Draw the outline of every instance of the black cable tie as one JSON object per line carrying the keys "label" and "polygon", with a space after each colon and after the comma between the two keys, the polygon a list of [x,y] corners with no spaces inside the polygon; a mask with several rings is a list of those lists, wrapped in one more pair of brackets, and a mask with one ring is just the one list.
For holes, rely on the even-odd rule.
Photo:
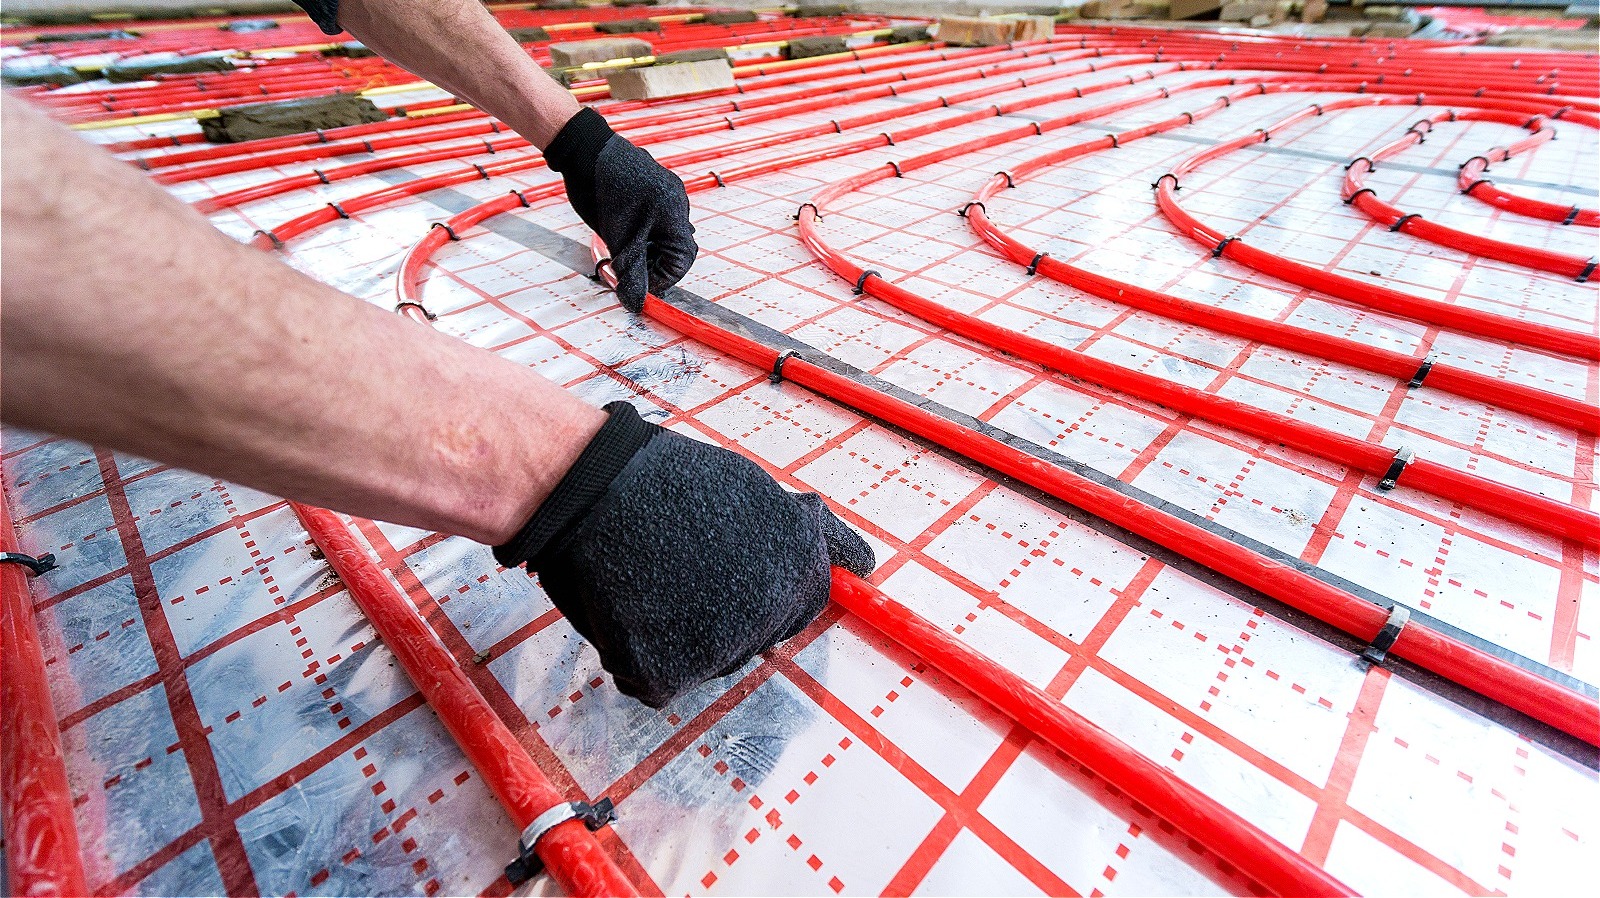
{"label": "black cable tie", "polygon": [[790,349],[780,353],[775,360],[769,376],[770,383],[777,384],[783,382],[783,368],[787,360],[798,357],[798,353],[794,350]]}
{"label": "black cable tie", "polygon": [[1409,389],[1414,389],[1422,385],[1422,384],[1436,362],[1436,355],[1430,354],[1421,362],[1419,367],[1410,380],[1407,385]]}
{"label": "black cable tie", "polygon": [[1265,83],[1257,83],[1258,95],[1266,95],[1267,91]]}
{"label": "black cable tie", "polygon": [[742,111],[737,100],[733,100],[735,101],[730,101],[733,109],[735,112]]}
{"label": "black cable tie", "polygon": [[1226,95],[1224,95],[1218,98],[1224,103],[1226,109],[1231,107],[1231,98]]}
{"label": "black cable tie", "polygon": [[1083,93],[1081,87],[1074,86],[1075,98],[1083,98]]}
{"label": "black cable tie", "polygon": [[362,143],[367,153],[374,153],[376,152],[369,139],[363,139]]}
{"label": "black cable tie", "polygon": [[836,134],[842,133],[842,128],[836,120],[833,120],[829,123],[833,125]]}
{"label": "black cable tie", "polygon": [[1178,177],[1174,174],[1169,172],[1160,176],[1156,181],[1152,183],[1152,189],[1159,189],[1162,182],[1169,178],[1172,180],[1173,190],[1176,191],[1181,190]]}
{"label": "black cable tie", "polygon": [[1471,195],[1474,189],[1483,184],[1492,184],[1491,179],[1479,178],[1461,190],[1461,193],[1467,195]]}
{"label": "black cable tie", "polygon": [[1270,133],[1264,128],[1259,128],[1254,132],[1261,135],[1261,142],[1265,143],[1270,141]]}
{"label": "black cable tie", "polygon": [[1401,447],[1396,453],[1388,469],[1378,484],[1378,490],[1387,491],[1396,488],[1398,480],[1405,468],[1415,457],[1414,452],[1406,447]]}
{"label": "black cable tie", "polygon": [[1170,93],[1168,89],[1163,86],[1159,88],[1159,89],[1164,100],[1170,98]]}
{"label": "black cable tie", "polygon": [[497,151],[491,141],[487,139],[481,139],[481,141],[484,146],[487,153],[492,155],[497,153]]}
{"label": "black cable tie", "polygon": [[724,120],[727,125],[729,130],[736,130],[736,126],[735,122],[731,118],[731,116],[725,116]]}
{"label": "black cable tie", "polygon": [[430,225],[430,228],[443,228],[451,241],[457,241],[460,239],[456,233],[450,225],[444,222],[435,222]]}
{"label": "black cable tie", "polygon": [[184,146],[182,142],[178,136],[175,135],[170,138],[172,142],[173,146],[178,147]]}
{"label": "black cable tie", "polygon": [[996,175],[1004,176],[1006,180],[1008,188],[1015,188],[1014,180],[1010,172],[1004,170],[996,172]]}
{"label": "black cable tie", "polygon": [[893,168],[897,178],[903,178],[903,174],[898,163],[893,161],[886,163]]}
{"label": "black cable tie", "polygon": [[1115,149],[1120,147],[1117,134],[1112,133],[1107,135],[1112,142],[1112,147]]}
{"label": "black cable tie", "polygon": [[1409,213],[1403,215],[1392,224],[1389,228],[1389,232],[1398,232],[1408,221],[1421,217],[1420,213]]}
{"label": "black cable tie", "polygon": [[322,184],[327,185],[331,183],[325,173],[319,169],[313,169],[313,172],[318,178]]}
{"label": "black cable tie", "polygon": [[949,108],[949,102],[945,97],[941,96],[939,99],[941,103],[942,108]]}
{"label": "black cable tie", "polygon": [[601,271],[602,266],[609,264],[611,260],[609,257],[602,257],[595,262],[593,272],[590,276],[590,279],[597,282],[603,282]]}
{"label": "black cable tie", "polygon": [[1192,112],[1184,111],[1186,112],[1180,113],[1187,118],[1187,124],[1193,125],[1195,120]]}
{"label": "black cable tie", "polygon": [[1388,651],[1392,648],[1410,617],[1410,608],[1396,602],[1391,608],[1385,623],[1369,645],[1362,650],[1361,657],[1373,665],[1380,664],[1386,659]]}
{"label": "black cable tie", "polygon": [[1345,165],[1345,170],[1348,171],[1358,162],[1365,161],[1368,166],[1367,172],[1375,171],[1375,163],[1369,156],[1358,156]]}
{"label": "black cable tie", "polygon": [[491,133],[495,133],[497,134],[501,132],[501,126],[496,122],[491,121],[489,124],[491,129]]}
{"label": "black cable tie", "polygon": [[490,175],[482,165],[474,163],[472,166],[480,175],[485,180],[491,179]]}
{"label": "black cable tie", "polygon": [[853,291],[855,295],[862,295],[865,291],[865,285],[866,281],[869,276],[877,276],[881,278],[881,274],[875,270],[864,270],[856,282]]}
{"label": "black cable tie", "polygon": [[280,250],[284,249],[285,245],[281,239],[273,232],[268,230],[256,229],[253,235],[263,235],[268,237],[274,248]]}
{"label": "black cable tie", "polygon": [[1316,116],[1320,116],[1324,115],[1324,111],[1323,106],[1319,103],[1314,103],[1312,106],[1313,110],[1314,108]]}
{"label": "black cable tie", "polygon": [[812,208],[814,217],[817,221],[822,221],[820,210],[814,203],[806,202],[799,206],[793,220],[799,221],[800,213],[808,206]]}
{"label": "black cable tie", "polygon": [[37,576],[57,568],[56,557],[51,553],[45,553],[36,557],[18,552],[0,552],[0,563],[12,563],[21,565],[27,568],[32,576]]}
{"label": "black cable tie", "polygon": [[1561,223],[1563,225],[1571,225],[1581,211],[1580,206],[1574,205],[1570,210],[1567,216]]}
{"label": "black cable tie", "polygon": [[142,171],[149,171],[151,170],[149,162],[144,158],[135,159],[135,163]]}
{"label": "black cable tie", "polygon": [[1597,258],[1591,257],[1584,268],[1577,277],[1576,281],[1580,283],[1586,282],[1595,270],[1598,262]]}
{"label": "black cable tie", "polygon": [[1212,251],[1212,258],[1220,258],[1228,245],[1241,239],[1238,235],[1234,235],[1226,237]]}
{"label": "black cable tie", "polygon": [[1491,161],[1484,155],[1476,155],[1471,157],[1458,166],[1458,170],[1462,170],[1474,160],[1482,160],[1484,164],[1484,171],[1487,171]]}
{"label": "black cable tie", "polygon": [[[898,92],[896,86],[892,84],[888,85],[888,90],[891,96],[898,97]],[[980,71],[980,77],[982,74]]]}
{"label": "black cable tie", "polygon": [[1533,129],[1534,125],[1541,122],[1542,116],[1534,115],[1528,119],[1523,126],[1526,129]]}
{"label": "black cable tie", "polygon": [[1041,124],[1037,122],[1032,122],[1033,126],[1035,130],[1036,136],[1043,136],[1044,132]]}
{"label": "black cable tie", "polygon": [[531,208],[531,205],[524,193],[514,189],[508,192],[518,198],[522,208]]}
{"label": "black cable tie", "polygon": [[978,201],[967,202],[958,212],[958,215],[964,218],[968,216],[968,211],[974,206],[980,207],[987,216],[986,204]]}
{"label": "black cable tie", "polygon": [[1038,266],[1042,260],[1048,256],[1048,253],[1040,252],[1035,255],[1027,268],[1027,274],[1031,277],[1036,275]]}
{"label": "black cable tie", "polygon": [[404,314],[405,308],[415,308],[421,312],[428,321],[436,321],[438,316],[431,312],[419,302],[407,300],[399,302],[395,307],[396,314]]}
{"label": "black cable tie", "polygon": [[334,210],[341,219],[348,219],[351,217],[338,202],[331,202],[327,205]]}
{"label": "black cable tie", "polygon": [[1483,97],[1485,95],[1486,89],[1481,87],[1474,92],[1473,96],[1479,98]]}
{"label": "black cable tie", "polygon": [[888,132],[881,132],[881,136],[885,138],[888,146],[895,146],[895,142],[892,134]]}
{"label": "black cable tie", "polygon": [[322,129],[316,129],[315,132],[318,138],[318,143],[328,143],[328,138]]}
{"label": "black cable tie", "polygon": [[726,186],[725,182],[721,175],[715,171],[711,171],[710,174],[714,179],[719,188],[725,188]]}

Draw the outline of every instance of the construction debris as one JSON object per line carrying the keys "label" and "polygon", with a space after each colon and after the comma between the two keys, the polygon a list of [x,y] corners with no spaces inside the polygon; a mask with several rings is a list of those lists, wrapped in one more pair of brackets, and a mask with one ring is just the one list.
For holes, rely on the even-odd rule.
{"label": "construction debris", "polygon": [[620,100],[640,100],[665,98],[734,88],[732,69],[727,59],[716,58],[693,61],[634,67],[608,71],[605,76],[612,98]]}
{"label": "construction debris", "polygon": [[548,46],[553,66],[560,68],[580,66],[588,63],[605,62],[618,59],[634,58],[651,55],[653,48],[649,42],[635,38],[604,38],[581,41],[552,43]]}

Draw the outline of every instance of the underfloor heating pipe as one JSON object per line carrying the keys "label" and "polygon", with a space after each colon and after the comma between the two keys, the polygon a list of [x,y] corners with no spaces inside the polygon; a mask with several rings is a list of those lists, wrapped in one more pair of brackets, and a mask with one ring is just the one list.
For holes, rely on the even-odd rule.
{"label": "underfloor heating pipe", "polygon": [[[520,832],[544,812],[568,802],[519,743],[407,597],[387,579],[336,513],[323,509],[292,502],[290,506],[352,597],[488,786],[502,804]],[[533,846],[544,866],[568,896],[637,896],[637,890],[581,819],[568,819],[545,832]]]}
{"label": "underfloor heating pipe", "polygon": [[[18,563],[0,563],[0,743],[0,830],[4,835],[7,893],[20,896],[82,896],[87,892],[73,803],[65,768],[58,718],[52,702],[26,568]],[[0,491],[0,552],[17,553],[15,532],[5,496]]]}
{"label": "underfloor heating pipe", "polygon": [[1490,165],[1506,161],[1544,142],[1554,133],[1548,128],[1542,128],[1527,138],[1505,147],[1497,147],[1470,158],[1460,166],[1457,185],[1464,195],[1512,213],[1572,225],[1600,228],[1600,210],[1573,205],[1569,206],[1520,196],[1504,190],[1485,177]]}
{"label": "underfloor heating pipe", "polygon": [[1045,169],[1081,155],[1077,147],[1068,147],[1010,166],[1004,176],[991,177],[960,212],[973,232],[1015,264],[1029,268],[1037,274],[1110,301],[1175,320],[1406,381],[1412,381],[1420,371],[1426,376],[1421,386],[1484,402],[1552,423],[1590,433],[1600,432],[1600,411],[1587,401],[1488,376],[1462,367],[1430,359],[1426,352],[1410,355],[1317,331],[1128,283],[1056,259],[1002,231],[989,218],[986,204],[1006,189],[1016,186]]}
{"label": "underfloor heating pipe", "polygon": [[[1272,135],[1318,113],[1313,106],[1273,124],[1208,148],[1183,160],[1158,182],[1155,199],[1162,214],[1181,232],[1216,257],[1226,259],[1274,278],[1358,304],[1505,343],[1535,348],[1591,361],[1600,360],[1600,342],[1592,335],[1429,299],[1301,263],[1254,246],[1240,236],[1227,234],[1202,222],[1178,202],[1175,188],[1185,174],[1242,148],[1270,140]],[[1473,106],[1484,101],[1431,95],[1428,103]],[[1562,118],[1558,109],[1551,118]],[[1532,114],[1548,111],[1533,109]]]}
{"label": "underfloor heating pipe", "polygon": [[[802,88],[778,94],[734,101],[730,111],[740,116],[726,115],[718,120],[719,109],[690,110],[683,116],[612,117],[611,126],[620,132],[631,133],[644,126],[660,126],[667,117],[674,121],[700,119],[699,125],[676,125],[661,136],[682,137],[728,129],[733,125],[769,120],[801,112],[892,96],[902,91],[916,90],[963,82],[974,75],[968,60],[959,60],[908,80],[897,72],[860,78],[856,87],[840,95],[836,84]],[[331,157],[418,145],[423,137],[427,143],[510,131],[504,126],[483,116],[484,121],[417,135],[405,135],[299,147],[164,171],[154,176],[159,183],[170,184]],[[1060,51],[1057,55],[1019,52],[1017,58],[987,63],[978,71],[981,78],[1055,65],[1058,58],[1075,58],[1068,53],[1088,55],[1087,51]],[[528,141],[512,134],[492,143],[493,152],[530,146]],[[480,154],[492,145],[480,142],[455,147],[460,156]],[[783,108],[752,111],[777,104]]]}
{"label": "underfloor heating pipe", "polygon": [[[1395,156],[1425,141],[1426,135],[1438,124],[1457,121],[1485,121],[1521,127],[1546,136],[1555,134],[1543,116],[1528,117],[1524,115],[1486,110],[1446,110],[1421,119],[1398,138],[1365,156],[1357,157],[1348,163],[1340,194],[1345,202],[1392,232],[1403,233],[1421,240],[1470,254],[1556,274],[1582,282],[1588,280],[1596,268],[1595,256],[1583,257],[1496,239],[1434,222],[1417,213],[1408,213],[1380,198],[1365,183],[1367,174],[1375,170],[1378,162]],[[1565,118],[1595,127],[1598,123],[1570,114]]]}
{"label": "underfloor heating pipe", "polygon": [[[862,412],[880,418],[1035,487],[1179,553],[1363,640],[1372,640],[1387,620],[1387,610],[1325,583],[1296,568],[1258,555],[1227,539],[897,399],[866,388],[795,358],[797,375],[789,378]],[[1402,629],[1393,649],[1399,655],[1458,684],[1592,744],[1600,743],[1600,709],[1586,696],[1432,629],[1413,624]],[[428,232],[404,258],[398,278],[399,309],[420,320],[427,320],[420,301],[419,277],[430,255],[454,235],[495,215],[530,205],[529,194],[542,199],[559,195],[559,184],[541,191],[516,192],[469,208]],[[669,327],[769,371],[779,353],[743,337],[720,330],[652,297],[646,301],[645,314]],[[832,149],[777,162],[747,166],[747,175],[846,153]]]}
{"label": "underfloor heating pipe", "polygon": [[[801,242],[827,267],[857,289],[949,331],[1054,370],[1141,398],[1380,477],[1390,472],[1400,451],[1110,362],[993,323],[933,301],[889,281],[831,247],[817,231],[818,216],[833,201],[866,185],[953,158],[1082,121],[1086,114],[1103,115],[1107,110],[1101,108],[1000,132],[874,168],[828,186],[797,212]],[[1600,514],[1422,458],[1414,458],[1397,474],[1402,484],[1587,546],[1600,546]],[[1219,98],[1203,108],[1122,133],[1079,144],[1058,153],[1082,155],[1118,147],[1147,136],[1181,128],[1200,117],[1269,91],[1325,91],[1326,85],[1263,84],[1258,82]],[[1307,110],[1305,114],[1366,106],[1410,104],[1404,97],[1372,95],[1330,101]],[[1438,95],[1433,102],[1470,104],[1500,102]],[[691,178],[691,190],[703,184]]]}

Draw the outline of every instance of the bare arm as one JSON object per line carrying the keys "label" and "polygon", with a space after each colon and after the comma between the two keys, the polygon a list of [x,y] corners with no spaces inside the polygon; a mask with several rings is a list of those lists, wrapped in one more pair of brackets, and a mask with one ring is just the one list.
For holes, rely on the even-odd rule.
{"label": "bare arm", "polygon": [[347,513],[458,534],[493,545],[508,540],[546,497],[604,421],[604,415],[531,371],[332,290],[267,255],[232,241],[140,175],[8,96],[3,105],[3,327],[0,331],[0,411],[5,421],[138,454]]}
{"label": "bare arm", "polygon": [[380,55],[500,119],[542,150],[580,107],[574,96],[540,69],[478,0],[340,0],[339,24]]}

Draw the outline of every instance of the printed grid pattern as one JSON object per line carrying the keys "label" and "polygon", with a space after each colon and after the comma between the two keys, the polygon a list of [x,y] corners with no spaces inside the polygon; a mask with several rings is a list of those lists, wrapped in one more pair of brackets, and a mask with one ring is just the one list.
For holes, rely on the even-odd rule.
{"label": "printed grid pattern", "polygon": [[[522,363],[597,403],[625,397],[666,427],[747,453],[789,488],[818,491],[875,545],[883,589],[1184,777],[1360,890],[1376,893],[1564,891],[1593,873],[1594,773],[1278,619],[1033,497],[820,398],[630,316],[573,270],[498,234],[477,229],[437,255],[425,296],[442,329]],[[92,878],[101,892],[492,892],[516,834],[279,502],[241,488],[69,443],[8,431],[3,465],[24,551],[56,551],[64,566],[35,585]],[[542,766],[574,796],[612,795],[622,818],[607,839],[642,883],[666,893],[1170,894],[1249,891],[1245,882],[854,619],[832,610],[798,638],[657,714],[617,695],[587,648],[526,576],[497,569],[482,546],[402,528],[351,522]],[[1370,479],[1086,383],[1067,381],[852,294],[793,239],[792,211],[827,184],[882,162],[1014,125],[990,120],[907,144],[760,178],[694,197],[703,255],[685,287],[889,381],[1062,452],[1197,513],[1433,613],[1536,659],[1596,680],[1583,599],[1596,592],[1594,555],[1407,491],[1376,493]],[[1417,392],[1384,378],[1174,324],[1032,278],[988,252],[953,213],[1005,161],[1169,116],[1199,102],[1175,100],[932,167],[851,195],[825,214],[828,237],[895,280],[939,301],[1143,370],[1373,439],[1396,436],[1579,504],[1591,504],[1594,438]],[[1054,169],[996,199],[995,219],[1043,246],[1125,279],[1385,346],[1420,346],[1593,399],[1595,368],[1502,348],[1317,299],[1196,251],[1154,213],[1146,184],[1200,146],[1160,137]],[[1297,258],[1400,278],[1428,266],[1418,290],[1449,281],[1439,296],[1593,328],[1593,292],[1392,236],[1336,203],[1335,164],[1242,150],[1185,183],[1186,199],[1206,220],[1236,219]],[[442,210],[423,196],[341,222],[290,244],[291,262],[341,288],[387,305],[397,258]],[[1344,156],[1384,144],[1419,113],[1410,109],[1352,111],[1274,143]],[[239,235],[387,182],[365,177],[218,215],[218,224]],[[1316,99],[1296,94],[1241,104],[1180,134],[1212,140],[1273,121]],[[1406,160],[1439,168],[1505,137],[1497,126],[1468,124]],[[1456,211],[1443,173],[1380,182],[1408,208]],[[308,169],[308,164],[202,181],[177,191],[188,199]],[[1560,180],[1571,172],[1539,151],[1516,161],[1518,178]],[[539,172],[455,189],[476,200],[549,180]],[[555,204],[524,215],[578,241],[588,232]],[[748,128],[773,134],[840,115],[836,108]],[[728,139],[711,134],[654,148],[658,156]],[[1028,111],[1038,119],[1080,108],[1074,100]],[[1577,158],[1593,158],[1593,135],[1574,134]],[[785,156],[782,147],[741,155],[740,162]]]}

